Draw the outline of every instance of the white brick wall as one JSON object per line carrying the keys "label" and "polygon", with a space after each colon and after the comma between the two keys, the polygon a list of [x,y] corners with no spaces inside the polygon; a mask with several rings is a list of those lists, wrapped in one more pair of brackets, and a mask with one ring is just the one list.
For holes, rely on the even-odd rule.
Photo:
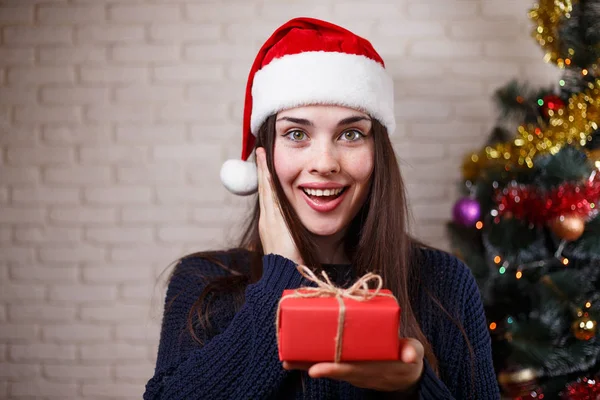
{"label": "white brick wall", "polygon": [[447,249],[444,224],[449,219],[464,153],[482,143],[495,117],[489,94],[508,79],[518,75],[546,85],[558,72],[541,61],[542,52],[529,37],[530,24],[525,15],[531,1],[513,0],[401,0],[387,1],[329,0],[136,0],[0,0],[0,398],[93,399],[138,399],[153,370],[164,291],[160,273],[177,257],[189,251],[218,247],[237,234],[236,220],[246,212],[248,201],[230,196],[219,184],[218,171],[225,158],[239,156],[241,120],[245,81],[255,53],[272,30],[292,16],[305,15],[328,19],[369,38],[385,59],[396,84],[398,131],[392,139],[400,156],[413,211],[415,232],[428,243]]}

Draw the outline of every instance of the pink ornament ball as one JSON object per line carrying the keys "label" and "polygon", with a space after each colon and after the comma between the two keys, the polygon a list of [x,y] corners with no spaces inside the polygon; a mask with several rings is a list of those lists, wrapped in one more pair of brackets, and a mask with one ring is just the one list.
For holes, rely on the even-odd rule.
{"label": "pink ornament ball", "polygon": [[481,209],[479,204],[476,199],[468,198],[463,198],[458,200],[453,208],[453,215],[454,221],[458,224],[468,227],[473,227],[480,218],[481,216]]}

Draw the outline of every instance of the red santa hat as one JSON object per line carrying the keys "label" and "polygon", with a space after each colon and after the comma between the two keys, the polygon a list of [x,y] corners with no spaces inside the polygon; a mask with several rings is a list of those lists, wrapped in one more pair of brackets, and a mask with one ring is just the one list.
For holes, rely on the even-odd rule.
{"label": "red santa hat", "polygon": [[295,18],[278,28],[259,50],[249,74],[246,90],[243,120],[243,135],[241,160],[228,160],[222,165],[220,177],[227,190],[239,195],[249,195],[257,190],[257,176],[255,163],[247,161],[253,150],[258,130],[268,117],[283,110],[305,105],[323,104],[345,106],[363,111],[382,123],[390,135],[395,129],[393,90],[393,81],[386,71],[383,60],[368,41],[339,26],[320,20],[308,18]]}

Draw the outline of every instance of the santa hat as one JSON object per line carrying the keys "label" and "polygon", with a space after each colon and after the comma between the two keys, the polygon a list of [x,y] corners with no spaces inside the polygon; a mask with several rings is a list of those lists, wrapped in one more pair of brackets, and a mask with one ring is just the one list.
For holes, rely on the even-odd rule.
{"label": "santa hat", "polygon": [[393,87],[392,79],[386,72],[383,60],[368,41],[339,26],[320,20],[308,18],[296,18],[279,27],[260,49],[250,71],[247,83],[243,119],[243,135],[241,160],[228,160],[222,165],[220,177],[227,190],[239,195],[249,195],[257,190],[257,176],[255,163],[247,161],[253,150],[258,130],[268,117],[280,111],[304,105],[324,104],[344,106],[360,110],[372,116],[385,126],[389,135],[395,130]]}

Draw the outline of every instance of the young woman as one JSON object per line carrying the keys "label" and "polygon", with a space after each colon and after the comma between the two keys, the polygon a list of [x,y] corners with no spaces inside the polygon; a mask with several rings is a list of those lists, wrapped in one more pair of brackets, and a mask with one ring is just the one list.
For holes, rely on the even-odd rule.
{"label": "young woman", "polygon": [[[144,399],[365,399],[369,398],[492,399],[500,398],[491,359],[490,340],[478,290],[472,276],[461,262],[446,253],[425,247],[407,234],[407,210],[402,179],[389,137],[394,132],[393,85],[382,61],[369,42],[340,27],[320,20],[297,18],[280,27],[261,48],[250,72],[245,105],[242,160],[226,162],[220,175],[227,188],[237,194],[251,194],[258,188],[257,201],[238,247],[225,251],[197,253],[180,259],[171,277],[167,293],[155,375],[147,384]],[[298,263],[316,270],[325,270],[338,286],[348,286],[367,272],[378,273],[402,306],[399,361],[348,362],[304,364],[279,362],[275,329],[276,309],[283,290],[313,285],[296,270]],[[255,162],[245,162],[255,150]]]}

